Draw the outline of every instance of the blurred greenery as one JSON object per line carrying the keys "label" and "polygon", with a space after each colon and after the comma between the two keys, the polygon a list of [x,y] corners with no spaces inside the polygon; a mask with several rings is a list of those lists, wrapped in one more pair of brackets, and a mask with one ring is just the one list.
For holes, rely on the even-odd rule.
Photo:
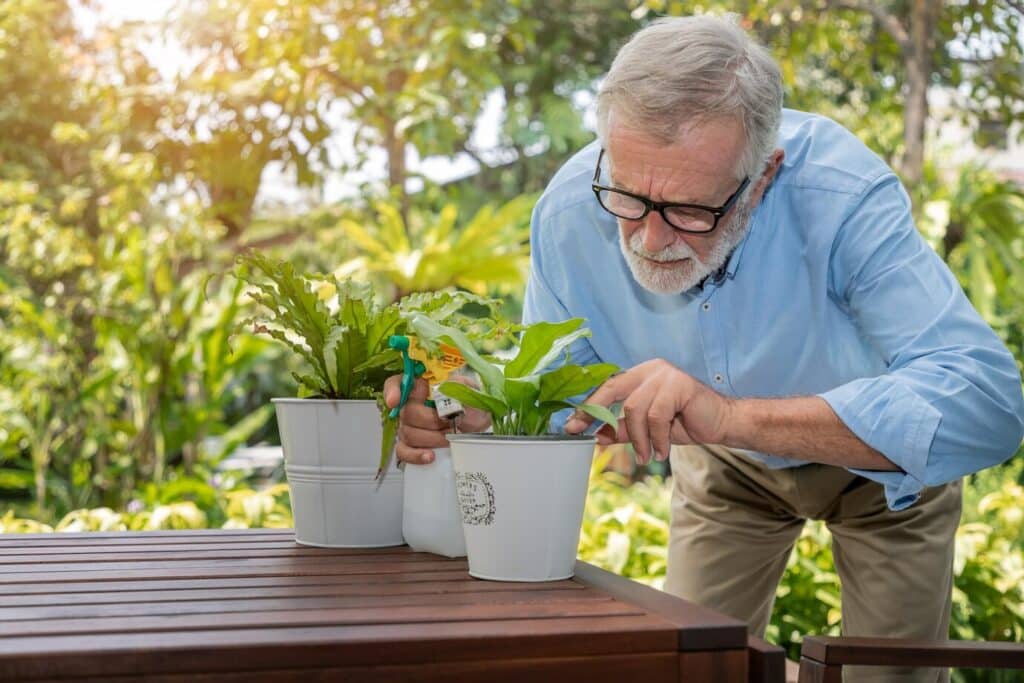
{"label": "blurred greenery", "polygon": [[[368,280],[386,303],[407,294],[452,286],[505,299],[507,316],[518,317],[528,248],[526,227],[532,202],[561,163],[593,136],[583,122],[601,76],[628,35],[657,16],[729,11],[769,46],[783,68],[787,106],[824,113],[845,124],[899,171],[908,185],[921,232],[953,269],[973,303],[1024,364],[1024,194],[1017,179],[941,145],[934,132],[960,125],[974,141],[1020,142],[1024,89],[1021,4],[1013,0],[913,3],[896,0],[515,0],[411,0],[401,3],[343,0],[176,0],[158,20],[117,19],[102,0],[6,0],[0,4],[0,361],[0,505],[4,531],[30,530],[36,523],[71,528],[155,528],[168,525],[286,524],[286,494],[235,476],[227,486],[219,464],[240,445],[278,442],[269,397],[294,395],[295,358],[265,340],[232,331],[256,311],[242,284],[224,276],[238,254],[250,248],[293,263],[297,269]],[[1021,459],[971,477],[959,543],[954,636],[1020,640]],[[612,472],[595,480],[580,552],[611,568],[657,585],[664,568],[668,485],[639,471],[627,480]],[[788,645],[805,632],[836,629],[836,590],[826,534],[809,524],[780,593],[772,635]],[[429,167],[457,168],[462,176],[436,181]]]}

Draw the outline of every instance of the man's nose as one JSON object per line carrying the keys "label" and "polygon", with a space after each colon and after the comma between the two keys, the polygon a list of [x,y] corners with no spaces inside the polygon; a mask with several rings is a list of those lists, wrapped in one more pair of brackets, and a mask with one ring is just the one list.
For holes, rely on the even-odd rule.
{"label": "man's nose", "polygon": [[675,230],[665,222],[659,212],[655,211],[651,211],[644,220],[642,228],[642,241],[644,249],[649,253],[656,253],[673,243],[676,238]]}

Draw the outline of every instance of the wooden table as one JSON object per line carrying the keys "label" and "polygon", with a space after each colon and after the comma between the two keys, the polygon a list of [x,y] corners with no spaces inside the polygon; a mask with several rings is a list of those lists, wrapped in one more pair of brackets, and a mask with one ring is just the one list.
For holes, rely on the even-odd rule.
{"label": "wooden table", "polygon": [[210,530],[174,532],[0,535],[0,681],[320,681],[588,681],[746,681],[748,674],[747,638],[744,624],[580,562],[575,579],[541,584],[480,582],[468,576],[466,562],[412,551],[406,547],[365,550],[319,549],[295,545],[291,530]]}

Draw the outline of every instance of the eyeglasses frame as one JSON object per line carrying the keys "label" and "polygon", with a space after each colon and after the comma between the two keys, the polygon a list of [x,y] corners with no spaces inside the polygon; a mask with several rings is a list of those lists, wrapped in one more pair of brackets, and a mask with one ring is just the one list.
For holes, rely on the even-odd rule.
{"label": "eyeglasses frame", "polygon": [[[652,210],[657,210],[666,224],[674,230],[689,234],[707,235],[713,232],[717,227],[721,218],[727,215],[750,182],[749,176],[745,177],[736,191],[720,206],[716,207],[698,204],[667,202],[656,202],[644,196],[617,188],[600,184],[600,164],[606,151],[602,148],[599,153],[592,183],[592,189],[600,206],[609,213],[625,220],[642,220],[647,217]],[[677,208],[696,209],[708,211],[715,218],[712,226],[707,230],[692,230],[679,227],[672,223],[666,215],[665,210],[670,208]],[[601,191],[615,192],[636,199],[645,205],[644,213],[635,218],[620,216],[607,208],[601,200],[600,195]]]}

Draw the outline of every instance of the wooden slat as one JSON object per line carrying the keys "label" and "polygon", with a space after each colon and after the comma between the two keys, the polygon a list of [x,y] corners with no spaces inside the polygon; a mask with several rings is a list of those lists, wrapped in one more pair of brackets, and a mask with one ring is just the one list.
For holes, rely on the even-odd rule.
{"label": "wooden slat", "polygon": [[576,562],[575,579],[586,585],[608,592],[618,598],[658,615],[677,626],[679,639],[678,651],[737,650],[746,648],[747,629],[744,623],[666,593],[655,590],[584,562]]}
{"label": "wooden slat", "polygon": [[168,578],[146,577],[104,581],[83,580],[54,583],[29,583],[17,585],[16,589],[6,589],[19,595],[44,594],[69,594],[94,592],[98,590],[111,591],[130,591],[175,590],[183,588],[225,588],[271,586],[363,584],[382,583],[408,583],[438,581],[465,581],[469,578],[465,569],[456,568],[440,571],[421,571],[392,574],[294,574],[239,575],[210,577],[184,577]]}
{"label": "wooden slat", "polygon": [[165,554],[171,558],[177,553],[190,553],[194,556],[208,557],[212,553],[228,551],[235,553],[279,551],[289,551],[286,554],[331,556],[335,555],[414,556],[428,554],[411,551],[407,546],[397,546],[392,548],[370,549],[322,548],[301,545],[288,540],[263,540],[232,543],[217,542],[211,541],[205,543],[121,544],[87,544],[82,543],[66,546],[46,546],[19,548],[11,546],[0,548],[0,563],[18,562],[19,557],[37,558],[41,561],[51,561],[65,557],[70,561],[89,555],[109,555],[126,557],[132,555]]}
{"label": "wooden slat", "polygon": [[621,683],[625,681],[642,681],[646,683],[668,683],[676,681],[675,655],[669,653],[604,656],[546,658],[538,659],[494,659],[482,662],[439,662],[429,667],[421,665],[382,665],[320,669],[313,672],[308,669],[279,670],[237,673],[196,673],[156,676],[76,679],[76,683],[302,683],[349,681],[371,681],[375,683],[494,683],[522,683],[526,681],[556,681],[560,683]]}
{"label": "wooden slat", "polygon": [[0,534],[0,548],[9,546],[20,547],[63,545],[78,545],[84,542],[91,543],[116,543],[127,544],[168,542],[179,543],[184,539],[190,542],[209,542],[222,543],[229,539],[244,542],[250,540],[273,540],[294,539],[294,529],[198,529],[196,530],[176,530],[117,532],[64,532],[29,534]]}
{"label": "wooden slat", "polygon": [[317,549],[293,545],[289,547],[265,548],[238,547],[220,550],[202,549],[165,550],[125,551],[118,550],[95,553],[52,553],[34,554],[0,552],[0,572],[24,571],[25,567],[42,567],[50,571],[57,570],[60,565],[67,565],[73,569],[81,569],[77,565],[87,563],[102,563],[105,568],[115,568],[117,563],[176,562],[203,561],[225,559],[270,558],[277,559],[300,558],[342,558],[348,561],[378,561],[382,559],[392,559],[405,562],[455,560],[425,553],[364,554],[354,555],[343,549]]}
{"label": "wooden slat", "polygon": [[18,623],[28,620],[83,619],[88,618],[120,619],[131,616],[218,614],[241,612],[263,612],[277,610],[324,610],[360,607],[366,609],[405,606],[436,606],[442,614],[452,605],[487,605],[525,603],[608,602],[614,598],[594,592],[582,590],[538,590],[534,591],[502,591],[412,595],[407,593],[388,595],[375,594],[362,596],[344,595],[308,597],[250,597],[243,600],[184,600],[112,604],[79,603],[41,607],[0,608],[0,635],[8,626],[16,636]]}
{"label": "wooden slat", "polygon": [[69,595],[64,593],[16,595],[0,595],[0,608],[18,608],[74,604],[116,605],[149,602],[172,602],[182,600],[245,600],[267,598],[306,598],[322,596],[366,596],[442,594],[572,590],[579,592],[586,591],[586,587],[570,580],[536,583],[513,583],[467,580],[463,572],[457,572],[449,581],[421,581],[402,583],[339,583],[320,585],[301,579],[290,585],[279,586],[258,584],[240,587],[189,588],[191,582],[166,590],[140,590],[88,591]]}
{"label": "wooden slat", "polygon": [[156,555],[144,560],[98,562],[93,564],[77,562],[51,564],[30,562],[17,564],[0,565],[0,583],[4,582],[7,576],[29,572],[37,574],[73,572],[87,574],[95,572],[136,571],[161,571],[165,569],[175,571],[182,569],[263,567],[357,566],[364,565],[406,567],[430,565],[467,567],[466,561],[462,559],[452,559],[423,553],[402,555],[337,555],[321,554],[306,556],[215,558],[188,558],[165,560]]}
{"label": "wooden slat", "polygon": [[581,656],[672,652],[676,637],[673,628],[663,620],[650,615],[601,618],[575,618],[437,623],[425,630],[422,624],[396,624],[259,629],[245,632],[242,638],[237,630],[189,631],[161,634],[158,639],[148,634],[108,634],[7,638],[0,639],[0,680],[86,676],[100,677],[142,672],[168,673],[235,671],[244,666],[247,671],[301,667],[310,670],[334,666],[368,666],[388,662],[392,664],[430,664],[442,661],[486,661],[491,659]]}
{"label": "wooden slat", "polygon": [[615,601],[583,601],[563,603],[520,604],[492,605],[486,604],[445,606],[442,610],[438,605],[384,607],[369,609],[365,607],[315,610],[285,610],[236,613],[170,615],[156,617],[142,616],[30,620],[0,623],[0,638],[73,634],[163,632],[222,629],[233,630],[315,625],[378,624],[420,623],[431,624],[448,622],[507,619],[538,620],[549,618],[583,617],[596,618],[611,616],[639,616],[645,613],[638,608]]}
{"label": "wooden slat", "polygon": [[209,578],[231,576],[310,576],[352,574],[399,574],[413,571],[422,572],[464,568],[465,564],[457,561],[445,560],[415,562],[415,568],[408,562],[383,561],[379,558],[350,558],[358,561],[330,562],[308,562],[261,560],[246,561],[242,560],[198,562],[184,564],[168,563],[164,565],[143,567],[138,565],[115,569],[103,566],[94,570],[69,569],[65,571],[40,571],[0,572],[0,586],[5,585],[92,581],[98,582],[131,579]]}
{"label": "wooden slat", "polygon": [[1024,669],[1024,643],[963,641],[929,641],[902,639],[855,637],[851,636],[837,637],[809,636],[804,638],[801,648],[801,657],[815,660],[823,664],[928,667],[994,668]]}

